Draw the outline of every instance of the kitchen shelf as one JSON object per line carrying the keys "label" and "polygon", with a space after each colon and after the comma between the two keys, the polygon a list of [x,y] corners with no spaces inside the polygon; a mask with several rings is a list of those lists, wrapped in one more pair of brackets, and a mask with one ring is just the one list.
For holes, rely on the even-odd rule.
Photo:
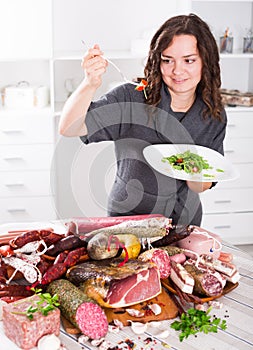
{"label": "kitchen shelf", "polygon": [[[136,59],[143,58],[146,56],[139,54],[135,54],[130,51],[120,51],[114,50],[116,51],[105,51],[104,56],[105,57],[109,59]],[[54,58],[53,59],[54,61],[61,60],[81,60],[83,56],[86,51],[86,49],[85,49],[81,51],[63,52],[58,52],[54,54]]]}
{"label": "kitchen shelf", "polygon": [[220,56],[221,59],[253,59],[253,53],[244,53],[240,52],[242,53],[237,52],[239,53],[221,53]]}

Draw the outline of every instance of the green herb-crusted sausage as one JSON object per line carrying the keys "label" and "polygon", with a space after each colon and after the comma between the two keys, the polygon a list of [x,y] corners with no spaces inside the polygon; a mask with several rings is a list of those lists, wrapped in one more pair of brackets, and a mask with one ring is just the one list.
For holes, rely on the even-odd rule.
{"label": "green herb-crusted sausage", "polygon": [[83,333],[92,339],[98,339],[105,336],[108,330],[108,322],[105,314],[101,307],[93,300],[86,296],[83,292],[70,282],[68,280],[61,279],[51,282],[46,290],[52,295],[57,294],[60,305],[59,307],[63,316],[67,319]]}

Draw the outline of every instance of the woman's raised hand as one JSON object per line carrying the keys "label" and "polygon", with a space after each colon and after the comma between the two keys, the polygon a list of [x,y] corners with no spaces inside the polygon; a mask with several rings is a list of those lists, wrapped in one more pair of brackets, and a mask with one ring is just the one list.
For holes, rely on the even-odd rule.
{"label": "woman's raised hand", "polygon": [[106,68],[108,64],[107,60],[103,57],[103,53],[100,49],[99,45],[95,44],[93,48],[89,48],[82,60],[82,61],[81,65],[85,73],[85,79],[87,84],[94,88],[98,88],[101,85],[102,81],[102,75],[106,72]]}

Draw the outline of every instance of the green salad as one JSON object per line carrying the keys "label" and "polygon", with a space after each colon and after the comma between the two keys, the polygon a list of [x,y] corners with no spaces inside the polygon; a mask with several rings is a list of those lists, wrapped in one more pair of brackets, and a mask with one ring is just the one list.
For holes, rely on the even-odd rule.
{"label": "green salad", "polygon": [[162,158],[162,162],[168,162],[174,169],[178,170],[182,170],[190,174],[201,173],[203,170],[212,169],[212,168],[205,159],[201,156],[197,154],[193,153],[188,150],[183,153],[181,153]]}

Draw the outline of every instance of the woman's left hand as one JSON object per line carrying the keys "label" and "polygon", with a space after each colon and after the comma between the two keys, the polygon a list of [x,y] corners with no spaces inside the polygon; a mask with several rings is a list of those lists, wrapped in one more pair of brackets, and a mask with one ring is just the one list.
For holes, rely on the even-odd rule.
{"label": "woman's left hand", "polygon": [[212,183],[213,182],[202,182],[190,181],[186,181],[189,188],[190,189],[194,192],[196,193],[200,193],[205,191],[211,187]]}

